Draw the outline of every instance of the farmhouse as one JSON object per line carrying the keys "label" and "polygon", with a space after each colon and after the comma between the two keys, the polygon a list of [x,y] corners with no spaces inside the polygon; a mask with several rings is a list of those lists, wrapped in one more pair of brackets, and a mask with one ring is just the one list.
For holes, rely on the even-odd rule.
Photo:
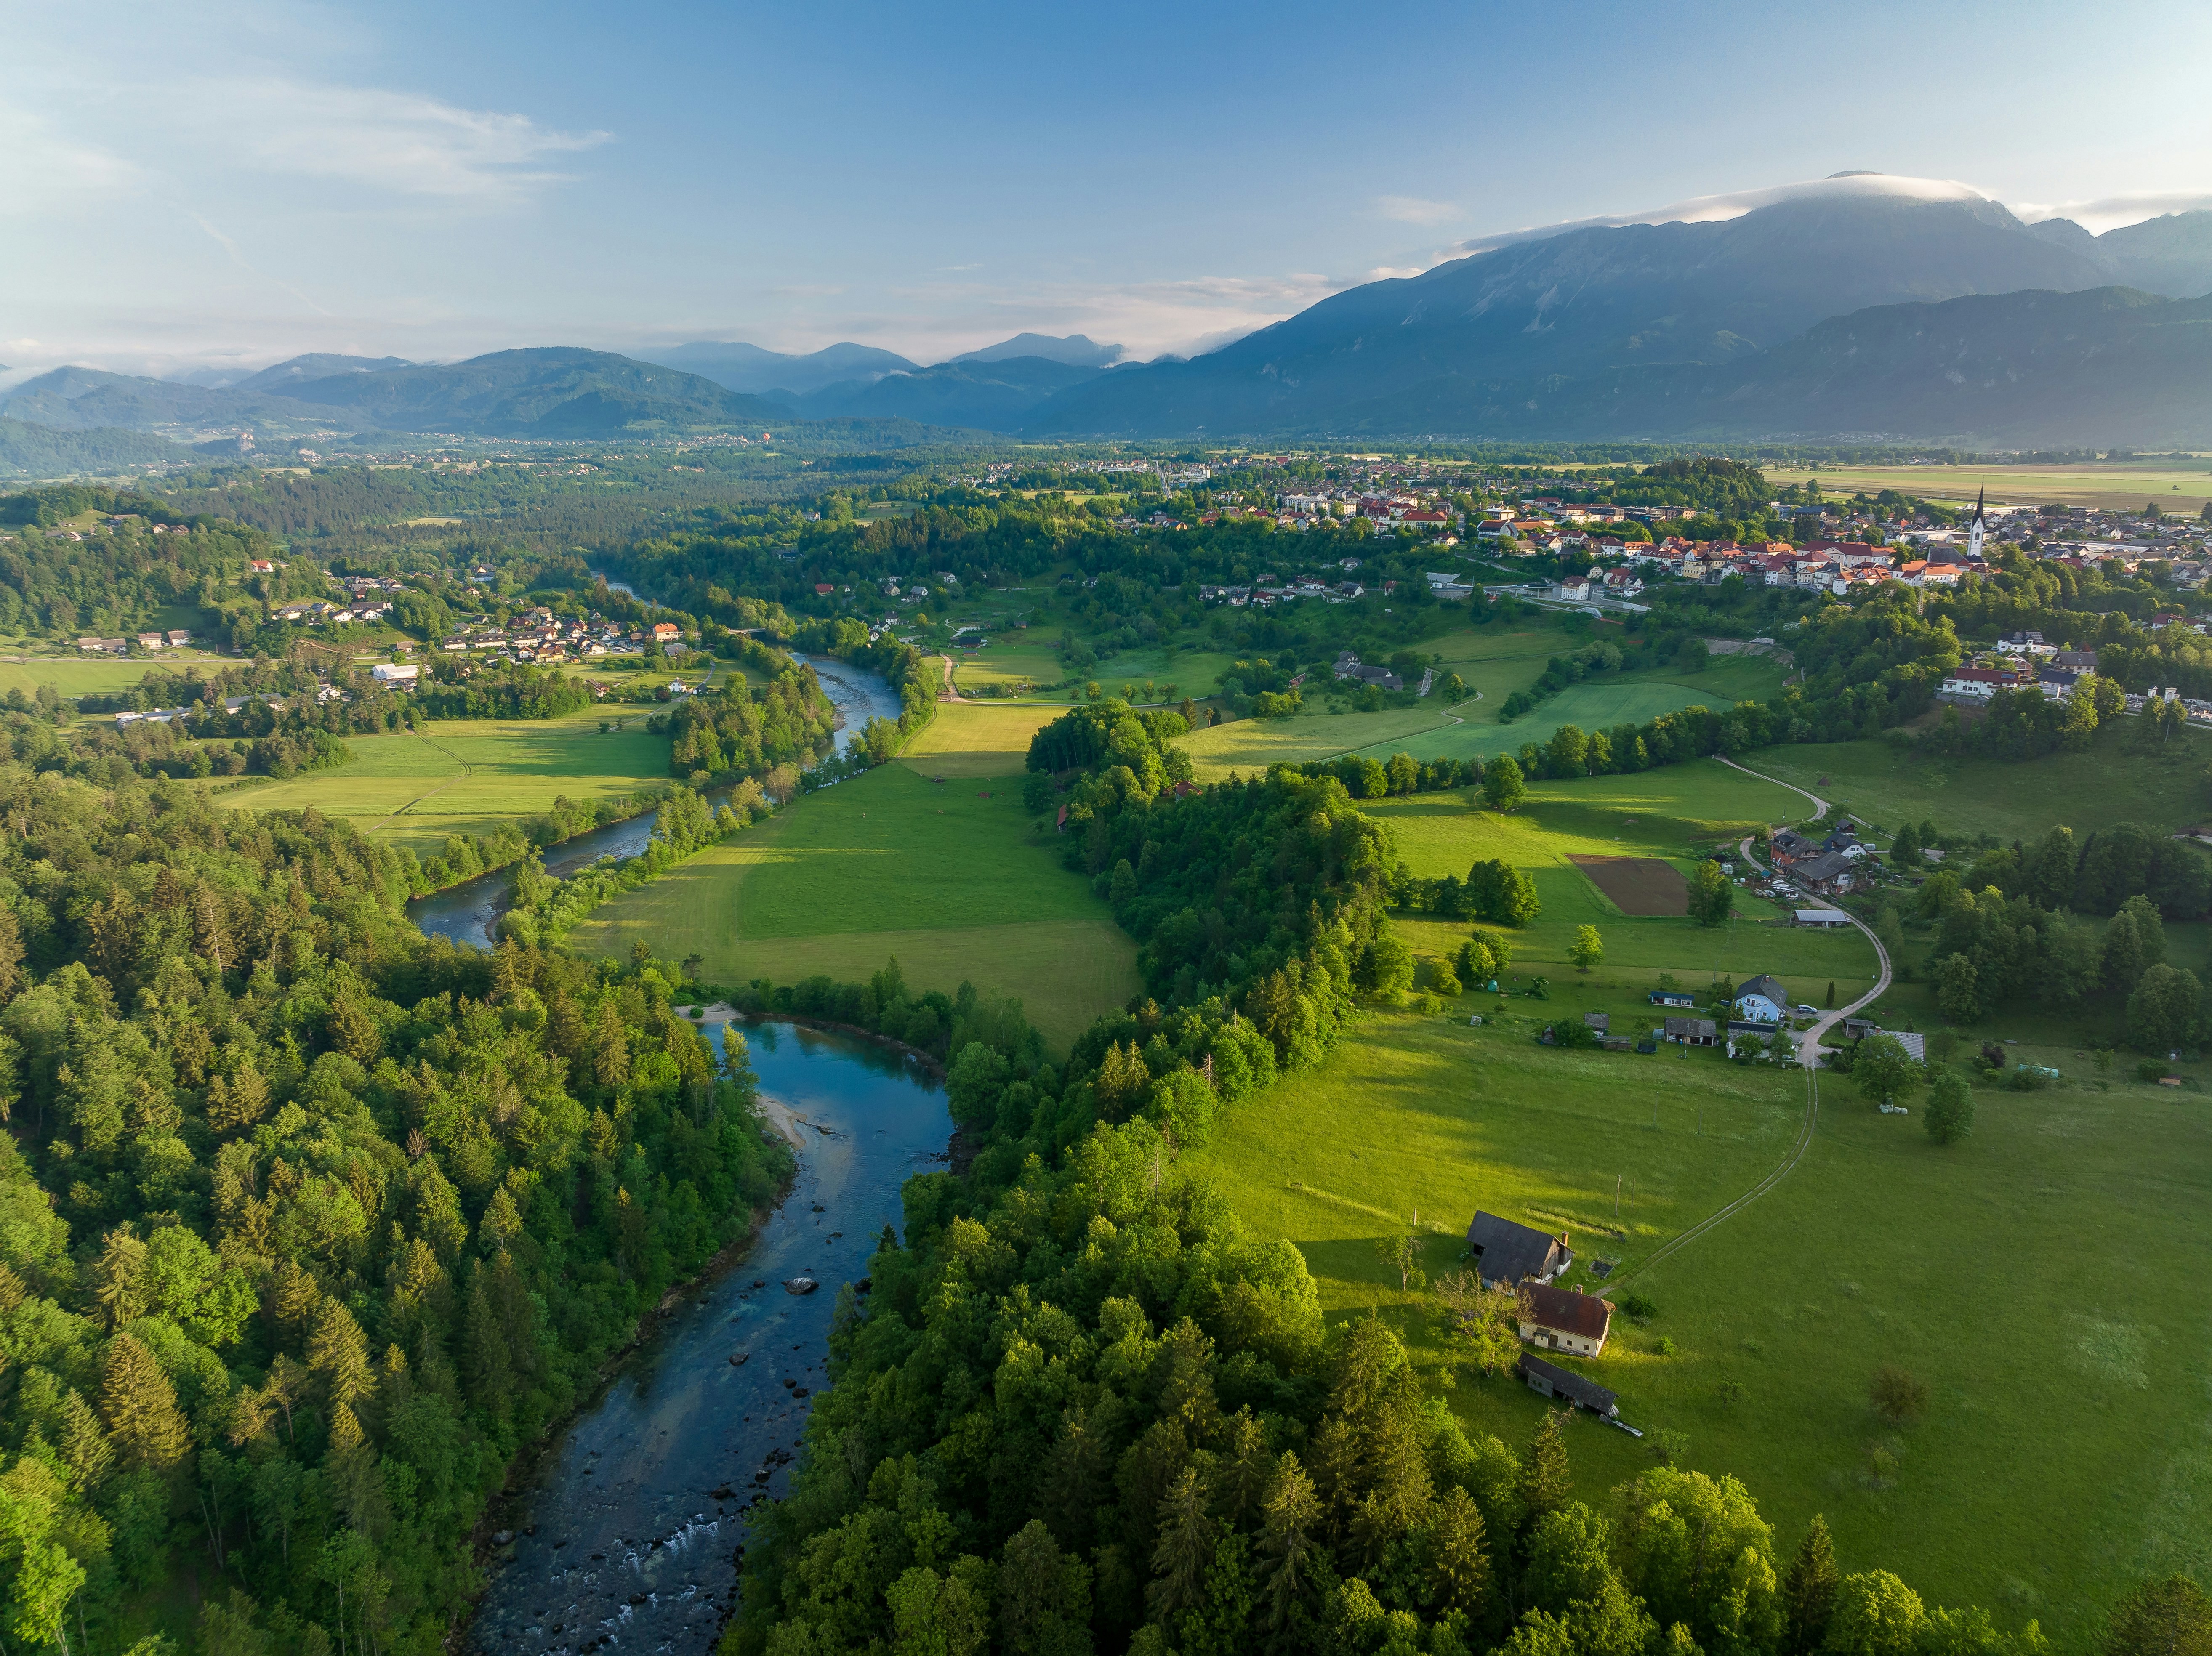
{"label": "farmhouse", "polygon": [[1555,1236],[1484,1211],[1478,1211],[1467,1233],[1468,1248],[1482,1281],[1492,1285],[1517,1288],[1526,1279],[1547,1284],[1571,1265],[1574,1258],[1565,1232]]}
{"label": "farmhouse", "polygon": [[1663,1029],[1665,1040],[1678,1044],[1709,1046],[1718,1043],[1717,1028],[1715,1021],[1692,1017],[1671,1016],[1665,1020]]}
{"label": "farmhouse", "polygon": [[1577,1355],[1595,1356],[1601,1352],[1608,1334],[1612,1306],[1604,1300],[1579,1292],[1534,1283],[1521,1289],[1518,1320],[1520,1337],[1524,1342]]}
{"label": "farmhouse", "polygon": [[1742,1018],[1761,1023],[1776,1023],[1781,1021],[1790,1003],[1786,991],[1778,980],[1770,975],[1762,974],[1748,980],[1741,986],[1734,1003],[1735,1010]]}
{"label": "farmhouse", "polygon": [[1517,1368],[1530,1389],[1547,1398],[1562,1400],[1589,1410],[1606,1419],[1618,1416],[1617,1394],[1586,1378],[1529,1354],[1523,1353]]}

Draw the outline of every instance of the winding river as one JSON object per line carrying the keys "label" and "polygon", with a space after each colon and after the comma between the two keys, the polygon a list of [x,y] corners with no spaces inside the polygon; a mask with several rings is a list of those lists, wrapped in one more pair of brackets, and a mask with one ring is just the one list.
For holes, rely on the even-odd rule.
{"label": "winding river", "polygon": [[[766,1101],[789,1114],[802,1147],[798,1180],[743,1259],[684,1296],[541,1460],[536,1477],[504,1519],[517,1532],[500,1549],[470,1635],[474,1651],[567,1656],[612,1648],[688,1656],[708,1652],[733,1605],[750,1505],[784,1493],[813,1391],[823,1385],[826,1337],[841,1283],[863,1279],[883,1228],[901,1221],[900,1186],[909,1175],[942,1162],[952,1128],[939,1084],[914,1059],[871,1042],[770,1022],[740,1026]],[[793,1295],[781,1284],[802,1274],[820,1283],[817,1292]]]}
{"label": "winding river", "polygon": [[[513,878],[513,869],[501,869],[408,903],[407,913],[426,934],[445,937],[456,943],[483,947],[495,940],[497,918],[508,904]],[[830,657],[805,655],[796,658],[814,667],[825,695],[838,711],[838,729],[854,735],[874,716],[897,719],[902,708],[896,691],[881,676]],[[649,812],[562,840],[547,849],[543,860],[548,873],[564,879],[605,855],[623,859],[641,853],[649,839],[658,812]],[[727,800],[726,790],[708,795],[709,804],[718,807]]]}

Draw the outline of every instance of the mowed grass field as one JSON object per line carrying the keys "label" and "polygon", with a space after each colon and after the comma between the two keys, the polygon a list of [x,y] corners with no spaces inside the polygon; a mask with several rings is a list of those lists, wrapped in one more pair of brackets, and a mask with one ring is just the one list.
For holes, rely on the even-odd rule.
{"label": "mowed grass field", "polygon": [[920,774],[974,779],[1006,779],[1017,788],[1025,771],[1027,752],[1036,731],[1066,710],[1061,707],[984,702],[940,703],[933,721],[912,738],[900,761]]}
{"label": "mowed grass field", "polygon": [[988,997],[1018,997],[1046,1040],[1061,1050],[1099,1014],[1136,993],[1135,948],[1082,877],[1060,866],[1058,841],[1037,834],[1021,806],[1018,785],[971,775],[933,783],[921,760],[882,766],[852,780],[811,795],[730,841],[704,851],[656,882],[605,905],[570,936],[580,952],[623,955],[638,936],[665,958],[704,957],[703,979],[732,984],[765,976],[784,984],[821,972],[844,981],[866,977],[895,955],[909,985],[952,992],[964,978]]}
{"label": "mowed grass field", "polygon": [[2212,791],[2204,781],[2204,767],[2212,759],[2212,736],[2191,727],[2173,732],[2163,743],[2146,744],[2139,720],[2120,719],[2100,728],[2087,753],[2052,755],[2027,761],[1926,758],[1874,741],[1780,746],[1739,755],[1739,763],[1806,788],[1887,827],[1933,820],[1940,831],[2032,839],[2055,825],[2070,825],[2079,836],[2116,821],[2135,821],[2155,831],[2175,832],[2212,818]]}
{"label": "mowed grass field", "polygon": [[[544,811],[561,795],[580,801],[626,795],[668,776],[670,739],[645,731],[645,711],[625,709],[615,715],[596,708],[552,720],[433,721],[418,735],[404,733],[348,738],[357,762],[337,770],[309,773],[224,796],[228,803],[252,810],[316,808],[424,855],[435,852],[450,833],[487,833],[504,822]],[[601,718],[627,715],[629,730],[600,733]]]}
{"label": "mowed grass field", "polygon": [[64,698],[121,691],[137,686],[149,672],[159,668],[176,669],[195,664],[208,671],[223,664],[235,664],[235,659],[196,651],[164,652],[158,657],[122,658],[100,656],[46,658],[34,655],[22,660],[0,658],[0,696],[18,687],[28,696],[41,684],[52,684]]}
{"label": "mowed grass field", "polygon": [[[2018,1095],[1978,1090],[1976,1133],[1948,1151],[1929,1144],[1915,1117],[1881,1117],[1833,1077],[1820,1083],[1819,1125],[1804,1159],[1766,1195],[1650,1271],[1637,1268],[1657,1245],[1747,1190],[1784,1159],[1805,1118],[1804,1076],[1734,1067],[1711,1053],[1562,1053],[1535,1046],[1533,1022],[1486,1025],[1384,1014],[1358,1028],[1321,1068],[1239,1109],[1185,1166],[1212,1180],[1255,1230],[1300,1246],[1334,1319],[1376,1313],[1399,1326],[1425,1364],[1441,1360],[1431,1312],[1377,1262],[1371,1244],[1419,1210],[1431,1274],[1454,1268],[1465,1227],[1478,1207],[1571,1237],[1583,1264],[1604,1255],[1659,1309],[1646,1326],[1619,1315],[1604,1356],[1577,1366],[1619,1393],[1625,1420],[1679,1435],[1686,1466],[1741,1477],[1790,1549],[1814,1512],[1826,1515],[1844,1568],[1890,1568],[1935,1602],[1984,1604],[2007,1626],[2036,1617],[2062,1651],[2091,1649],[2112,1599],[2138,1578],[2179,1569],[2212,1574],[2212,1391],[2201,1362],[2211,1318],[2192,1292],[2212,1258],[2201,1214],[2212,1182],[2212,1126],[2199,1107],[2146,1088]],[[1580,1492],[1595,1502],[1651,1460],[1649,1447],[1577,1415],[1567,1437]],[[1525,1442],[1544,1405],[1514,1380],[1468,1375],[1446,1395],[1468,1427]],[[1926,1418],[1892,1427],[1868,1406],[1870,1374],[1893,1362],[1931,1384]]]}
{"label": "mowed grass field", "polygon": [[[1498,858],[1531,875],[1542,907],[1535,923],[1504,933],[1515,954],[1504,987],[1542,975],[1553,998],[1545,1016],[1606,1010],[1623,1034],[1658,1022],[1644,998],[1663,972],[1694,991],[1717,975],[1737,980],[1764,972],[1779,977],[1796,1001],[1821,1006],[1833,982],[1840,1005],[1870,986],[1878,966],[1872,946],[1856,929],[1832,931],[1770,925],[1779,911],[1747,896],[1739,896],[1737,917],[1723,926],[1703,927],[1682,916],[1626,916],[1570,858],[1575,856],[1655,858],[1687,875],[1705,850],[1761,826],[1800,820],[1804,803],[1784,789],[1706,760],[1632,775],[1536,784],[1522,808],[1510,816],[1471,807],[1462,794],[1432,794],[1362,803],[1364,812],[1392,828],[1401,857],[1419,877],[1464,877],[1475,861]],[[1398,927],[1419,958],[1442,959],[1455,952],[1469,929],[1459,922],[1401,916]],[[1596,925],[1605,944],[1604,963],[1586,977],[1569,964],[1567,950],[1580,925]],[[1515,1010],[1534,1010],[1544,1004],[1514,1001]]]}
{"label": "mowed grass field", "polygon": [[1815,476],[1827,494],[1876,493],[1887,488],[1927,500],[1970,504],[1985,486],[1990,504],[2020,505],[2060,504],[2140,509],[2147,501],[2156,501],[2162,511],[2193,516],[2212,498],[2212,460],[2191,464],[2166,461],[2099,463],[2067,465],[1958,467],[1937,466],[1822,466],[1817,473],[1789,468],[1764,468],[1771,483],[1798,485]]}

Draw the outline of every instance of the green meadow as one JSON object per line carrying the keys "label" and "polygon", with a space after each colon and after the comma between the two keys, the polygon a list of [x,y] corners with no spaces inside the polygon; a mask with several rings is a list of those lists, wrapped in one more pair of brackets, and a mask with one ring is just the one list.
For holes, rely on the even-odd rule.
{"label": "green meadow", "polygon": [[[2212,1569],[2212,1391],[2202,1372],[2208,1313],[2172,1283],[2196,1281],[2212,1259],[2200,1208],[2212,1178],[2212,1127],[2198,1103],[2151,1087],[2073,1088],[2027,1095],[1979,1090],[1975,1134],[1948,1151],[1929,1144],[1914,1116],[1881,1116],[1836,1077],[1820,1081],[1818,1125],[1802,1161],[1765,1195],[1648,1271],[1641,1261],[1782,1165],[1804,1123],[1810,1083],[1803,1073],[1731,1065],[1714,1052],[1565,1053],[1535,1045],[1538,1009],[1516,1000],[1506,1020],[1470,1028],[1459,1013],[1488,1000],[1468,995],[1443,1019],[1382,1013],[1358,1027],[1325,1064],[1241,1107],[1184,1166],[1211,1179],[1254,1229],[1302,1248],[1333,1319],[1376,1313],[1399,1325],[1425,1366],[1444,1361],[1431,1307],[1384,1271],[1372,1245],[1419,1213],[1430,1273],[1455,1269],[1462,1234],[1478,1207],[1571,1237],[1580,1262],[1619,1261],[1612,1279],[1657,1307],[1648,1322],[1617,1313],[1603,1356],[1579,1366],[1620,1394],[1622,1417],[1648,1433],[1643,1443],[1578,1416],[1568,1435],[1579,1487],[1594,1501],[1647,1465],[1659,1431],[1690,1468],[1742,1477],[1790,1545],[1817,1511],[1833,1526],[1843,1568],[1891,1568],[1933,1601],[1984,1604],[2009,1624],[2036,1617],[2063,1651],[2087,1649],[2116,1594],[2145,1574]],[[1462,1374],[1448,1396],[1468,1427],[1524,1442],[1543,1405],[1514,1380]],[[1905,1366],[1932,1387],[1925,1418],[1893,1426],[1869,1406],[1869,1379],[1885,1362]]]}
{"label": "green meadow", "polygon": [[[452,833],[488,833],[503,822],[544,811],[561,796],[579,801],[623,796],[667,777],[669,740],[645,731],[646,710],[594,708],[551,720],[434,721],[420,732],[348,737],[356,762],[338,769],[308,773],[227,794],[229,803],[254,810],[315,808],[427,856]],[[598,727],[603,718],[627,718],[629,730],[602,733]]]}
{"label": "green meadow", "polygon": [[786,984],[820,972],[845,981],[866,977],[896,955],[909,984],[951,992],[965,978],[988,997],[1017,996],[1046,1038],[1061,1049],[1097,1016],[1138,992],[1134,946],[1084,878],[1060,867],[1057,841],[1038,834],[1020,804],[1018,755],[996,779],[962,773],[941,783],[928,779],[927,761],[889,764],[799,800],[769,820],[700,853],[656,882],[607,903],[571,935],[581,952],[619,955],[640,936],[665,958],[703,957],[702,979],[732,984],[765,976]]}
{"label": "green meadow", "polygon": [[2079,836],[2112,821],[2135,821],[2155,831],[2174,832],[2212,818],[2212,791],[2204,769],[2212,758],[2212,736],[2186,727],[2158,743],[2148,740],[2141,721],[2124,719],[2101,728],[2084,754],[2057,753],[2029,761],[1925,757],[1877,740],[1775,747],[1742,755],[1739,762],[1804,788],[1886,826],[1933,820],[1940,832],[2033,839],[2056,825],[2071,826]]}

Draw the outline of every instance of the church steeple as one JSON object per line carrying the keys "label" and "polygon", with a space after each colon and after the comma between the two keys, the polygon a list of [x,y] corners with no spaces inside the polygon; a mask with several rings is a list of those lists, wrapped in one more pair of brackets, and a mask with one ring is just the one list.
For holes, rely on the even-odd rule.
{"label": "church steeple", "polygon": [[1970,561],[1980,560],[1982,555],[1985,528],[1985,517],[1984,506],[1985,485],[1978,490],[1977,502],[1970,526],[1967,555]]}

